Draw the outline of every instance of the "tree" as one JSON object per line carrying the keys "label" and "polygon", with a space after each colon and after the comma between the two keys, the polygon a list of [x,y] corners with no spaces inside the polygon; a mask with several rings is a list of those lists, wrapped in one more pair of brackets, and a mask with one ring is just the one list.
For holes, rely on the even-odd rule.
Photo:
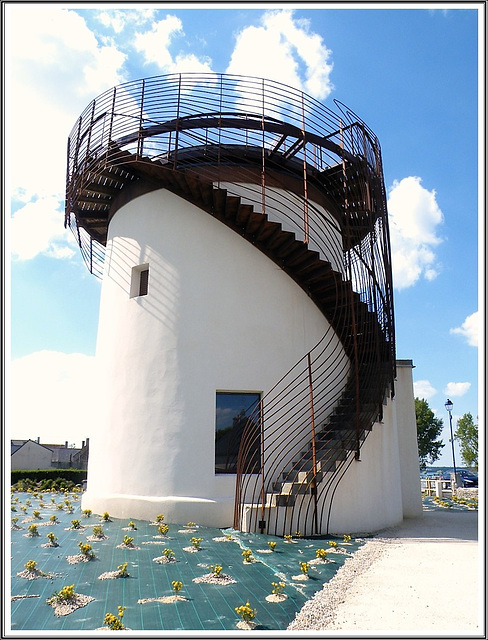
{"label": "tree", "polygon": [[415,407],[417,427],[417,437],[420,467],[423,471],[428,463],[432,464],[440,457],[441,449],[445,446],[442,440],[437,439],[442,431],[443,423],[442,419],[436,418],[425,399],[415,398]]}
{"label": "tree", "polygon": [[478,424],[474,424],[472,414],[470,413],[465,413],[457,422],[457,429],[454,434],[454,438],[459,441],[461,456],[464,462],[468,467],[477,469],[478,465]]}

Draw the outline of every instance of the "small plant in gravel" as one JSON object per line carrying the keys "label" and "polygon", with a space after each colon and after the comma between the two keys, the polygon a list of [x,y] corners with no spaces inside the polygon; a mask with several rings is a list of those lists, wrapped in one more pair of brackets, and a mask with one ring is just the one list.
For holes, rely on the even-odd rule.
{"label": "small plant in gravel", "polygon": [[28,534],[26,534],[30,537],[34,537],[39,536],[37,525],[33,524],[32,524],[28,526]]}
{"label": "small plant in gravel", "polygon": [[194,528],[196,525],[196,523],[192,521],[188,521],[190,522],[187,522],[186,527],[189,528]]}
{"label": "small plant in gravel", "polygon": [[92,514],[92,510],[90,509],[86,509],[82,510],[82,516],[86,518],[91,516]]}
{"label": "small plant in gravel", "polygon": [[72,529],[76,530],[81,529],[81,524],[80,520],[76,519],[72,520],[71,521],[71,525],[70,529]]}
{"label": "small plant in gravel", "polygon": [[275,541],[268,541],[268,545],[271,550],[271,551],[275,551],[277,544]]}
{"label": "small plant in gravel", "polygon": [[109,513],[105,511],[102,515],[102,521],[107,522],[111,521]]}
{"label": "small plant in gravel", "polygon": [[183,587],[183,583],[181,581],[177,581],[175,580],[171,582],[172,588],[176,595]]}
{"label": "small plant in gravel", "polygon": [[158,526],[158,532],[159,534],[164,536],[168,533],[169,529],[169,527],[168,525],[163,523]]}
{"label": "small plant in gravel", "polygon": [[13,527],[16,527],[19,519],[18,517],[13,517],[12,519],[11,517],[11,522]]}
{"label": "small plant in gravel", "polygon": [[101,538],[105,537],[105,534],[102,525],[97,525],[93,526],[93,536],[97,538]]}
{"label": "small plant in gravel", "polygon": [[129,577],[129,573],[127,570],[128,563],[126,562],[117,567],[117,569],[119,572],[120,577]]}
{"label": "small plant in gravel", "polygon": [[257,613],[256,609],[252,609],[249,602],[246,602],[246,604],[235,608],[237,614],[244,622],[248,623],[254,619]]}
{"label": "small plant in gravel", "polygon": [[62,503],[58,503],[60,504],[57,504],[56,508],[59,510],[64,510],[64,506],[66,506]]}
{"label": "small plant in gravel", "polygon": [[164,521],[164,515],[162,514],[157,514],[154,522],[161,523]]}
{"label": "small plant in gravel", "polygon": [[125,535],[123,540],[122,545],[129,547],[133,546],[134,538],[133,538],[129,536]]}
{"label": "small plant in gravel", "polygon": [[337,546],[337,542],[332,540],[328,542],[329,546],[333,548],[336,548]]}
{"label": "small plant in gravel", "polygon": [[344,534],[343,539],[343,540],[345,543],[349,543],[351,540],[351,536],[348,534]]}
{"label": "small plant in gravel", "polygon": [[92,560],[95,556],[91,545],[87,543],[79,542],[78,547],[79,545],[80,552],[82,555]]}
{"label": "small plant in gravel", "polygon": [[40,511],[36,510],[34,510],[33,513],[33,517],[36,519],[41,519],[41,516]]}
{"label": "small plant in gravel", "polygon": [[250,549],[246,549],[242,551],[241,555],[243,556],[244,560],[244,562],[249,563],[252,561],[252,552]]}
{"label": "small plant in gravel", "polygon": [[127,526],[128,526],[129,529],[133,530],[137,530],[137,528],[136,524],[132,521],[130,521]]}
{"label": "small plant in gravel", "polygon": [[46,536],[49,542],[49,545],[54,547],[59,545],[57,541],[58,539],[53,532],[50,532],[46,534]]}
{"label": "small plant in gravel", "polygon": [[305,562],[299,562],[299,564],[300,570],[302,574],[307,576],[308,575],[309,567],[309,563]]}
{"label": "small plant in gravel", "polygon": [[28,560],[24,565],[25,569],[28,571],[32,572],[36,570],[37,568],[37,562],[33,560]]}
{"label": "small plant in gravel", "polygon": [[284,538],[286,542],[291,542],[292,540],[292,535],[290,534],[286,534],[285,533]]}
{"label": "small plant in gravel", "polygon": [[49,519],[49,520],[51,523],[55,523],[60,522],[55,514],[52,514]]}
{"label": "small plant in gravel", "polygon": [[174,557],[175,554],[174,553],[172,549],[166,548],[162,551],[162,555],[165,557],[169,559]]}
{"label": "small plant in gravel", "polygon": [[123,618],[124,612],[126,608],[119,605],[118,608],[118,614],[117,616],[109,612],[106,613],[104,619],[104,624],[111,630],[122,630],[125,628],[123,624]]}
{"label": "small plant in gravel", "polygon": [[324,548],[320,548],[316,550],[315,554],[317,559],[325,560],[328,552]]}
{"label": "small plant in gravel", "polygon": [[190,540],[190,542],[193,547],[194,548],[198,550],[200,549],[200,544],[203,540],[202,538],[192,537]]}
{"label": "small plant in gravel", "polygon": [[214,565],[210,565],[210,569],[211,573],[217,577],[221,574],[223,567],[220,565],[216,564]]}
{"label": "small plant in gravel", "polygon": [[48,604],[52,604],[66,602],[75,598],[74,583],[73,585],[69,585],[62,587],[59,591],[55,591],[52,595],[47,601]]}
{"label": "small plant in gravel", "polygon": [[272,594],[277,595],[282,595],[285,587],[287,585],[283,582],[273,582],[271,583],[272,589]]}
{"label": "small plant in gravel", "polygon": [[11,506],[11,510],[12,512],[16,512],[17,511],[16,506],[12,504]]}

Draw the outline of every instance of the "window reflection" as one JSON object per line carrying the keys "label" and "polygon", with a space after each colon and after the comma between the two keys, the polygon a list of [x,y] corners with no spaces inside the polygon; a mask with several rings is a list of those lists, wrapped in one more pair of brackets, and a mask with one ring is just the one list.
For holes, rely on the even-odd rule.
{"label": "window reflection", "polygon": [[240,444],[244,436],[245,458],[248,472],[259,472],[261,441],[261,432],[260,425],[261,421],[259,405],[260,399],[260,393],[220,392],[216,393],[216,423],[215,446],[215,473],[237,473],[237,462]]}

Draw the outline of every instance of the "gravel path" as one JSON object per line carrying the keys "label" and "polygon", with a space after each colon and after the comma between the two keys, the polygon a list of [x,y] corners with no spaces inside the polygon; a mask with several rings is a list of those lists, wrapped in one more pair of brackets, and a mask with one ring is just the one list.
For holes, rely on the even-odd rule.
{"label": "gravel path", "polygon": [[321,630],[346,632],[356,634],[369,631],[394,633],[455,634],[467,635],[484,631],[481,621],[483,609],[480,605],[483,570],[478,553],[478,513],[469,511],[426,510],[421,518],[406,520],[399,526],[382,532],[377,536],[368,540],[339,570],[332,580],[305,605],[287,629],[296,631]]}

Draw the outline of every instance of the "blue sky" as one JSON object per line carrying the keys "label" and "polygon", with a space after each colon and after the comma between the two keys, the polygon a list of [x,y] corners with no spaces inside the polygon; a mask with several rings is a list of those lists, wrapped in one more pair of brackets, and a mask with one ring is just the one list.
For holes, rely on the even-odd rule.
{"label": "blue sky", "polygon": [[345,103],[375,131],[381,142],[390,221],[394,273],[397,358],[414,360],[415,394],[425,399],[445,425],[443,454],[438,464],[451,465],[446,397],[454,402],[453,423],[466,412],[482,416],[478,403],[479,368],[477,351],[482,348],[483,304],[479,310],[481,234],[484,147],[479,144],[484,113],[481,61],[484,49],[484,3],[360,5],[336,4],[232,4],[212,9],[216,5],[151,4],[22,4],[6,2],[4,8],[6,124],[5,165],[7,249],[11,251],[6,296],[11,319],[6,341],[12,355],[7,385],[7,420],[12,438],[41,438],[41,442],[80,443],[92,434],[91,417],[96,409],[90,402],[96,344],[100,282],[86,270],[72,236],[63,227],[67,137],[78,116],[94,97],[118,83],[155,75],[185,71],[210,71],[267,77],[300,88],[334,109],[333,98]]}

